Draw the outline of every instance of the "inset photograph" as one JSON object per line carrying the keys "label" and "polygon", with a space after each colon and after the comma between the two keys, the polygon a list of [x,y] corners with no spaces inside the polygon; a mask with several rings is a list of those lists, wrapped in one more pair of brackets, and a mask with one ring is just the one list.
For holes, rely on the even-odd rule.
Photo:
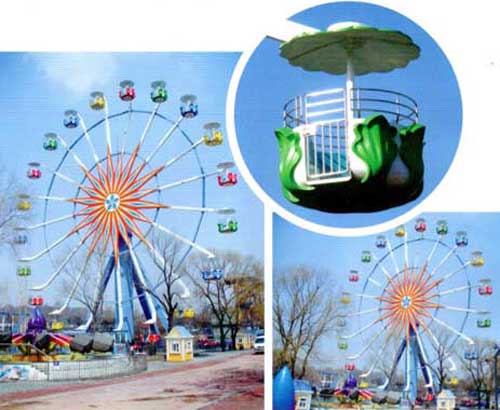
{"label": "inset photograph", "polygon": [[0,243],[3,269],[0,276],[0,408],[35,409],[141,408],[224,409],[236,402],[249,409],[263,409],[263,363],[264,343],[263,207],[239,175],[226,141],[224,108],[226,91],[238,55],[229,53],[0,53],[0,81],[3,87],[0,157]]}
{"label": "inset photograph", "polygon": [[497,366],[500,349],[496,342],[500,334],[493,315],[499,306],[492,296],[497,283],[493,273],[500,262],[494,239],[500,234],[500,214],[449,213],[437,214],[431,213],[382,234],[350,238],[328,237],[302,230],[278,217],[274,221],[273,345],[274,357],[273,410],[297,409],[312,410],[336,408],[459,408],[463,407],[493,408],[498,390]]}
{"label": "inset photograph", "polygon": [[439,46],[429,34],[410,19],[387,8],[359,2],[342,2],[318,6],[304,11],[290,18],[289,22],[276,22],[276,33],[269,33],[251,53],[239,78],[234,107],[235,132],[242,158],[254,182],[281,208],[305,220],[336,228],[358,228],[388,221],[409,211],[431,194],[449,169],[459,143],[462,118],[462,108],[459,87],[452,66]]}

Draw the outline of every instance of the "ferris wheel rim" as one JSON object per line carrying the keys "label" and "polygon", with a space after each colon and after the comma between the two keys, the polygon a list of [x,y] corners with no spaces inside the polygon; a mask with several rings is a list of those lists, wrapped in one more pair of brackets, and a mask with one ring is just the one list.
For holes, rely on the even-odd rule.
{"label": "ferris wheel rim", "polygon": [[[95,122],[84,131],[69,145],[67,150],[63,153],[59,162],[52,172],[46,196],[49,197],[54,185],[56,177],[56,172],[58,172],[65,162],[71,150],[84,138],[86,134],[106,123],[106,120],[116,119],[128,114],[131,115],[134,113],[145,115],[153,115],[157,117],[171,125],[175,125],[175,121],[166,116],[155,111],[134,109],[130,106],[126,110],[103,117]],[[204,168],[198,152],[197,147],[193,147],[192,152],[196,160],[197,166],[203,176],[200,178],[201,184],[201,207],[206,207],[206,178]],[[192,236],[192,242],[196,242],[205,215],[205,211],[201,211],[197,221],[194,226],[194,233]],[[176,129],[192,147],[196,144],[193,141],[182,127],[179,124]],[[194,247],[189,245],[177,264],[175,269],[178,269],[184,262]],[[47,217],[49,205],[49,200],[45,198],[44,202],[43,221],[47,221]],[[44,226],[43,231],[45,245],[48,246],[47,226]],[[52,265],[55,265],[53,258],[52,252],[48,252],[48,257]],[[98,165],[94,162],[93,167]]]}
{"label": "ferris wheel rim", "polygon": [[[358,313],[362,311],[363,299],[364,297],[366,299],[365,293],[369,282],[369,278],[371,278],[382,262],[394,251],[408,244],[420,242],[424,241],[433,243],[437,243],[450,251],[455,248],[442,240],[441,236],[435,239],[425,236],[421,236],[419,237],[405,240],[399,243],[390,250],[384,253],[383,257],[377,258],[376,262],[364,281],[362,290],[359,296],[359,300]],[[467,286],[468,286],[467,293],[467,301],[466,308],[471,309],[472,289],[472,285],[469,278],[469,274],[467,269],[467,265],[459,254],[454,251],[453,253],[454,257],[458,260],[459,264],[463,269]],[[471,312],[463,312],[463,318],[459,328],[460,332],[463,332]],[[455,335],[452,342],[449,344],[449,348],[453,348],[461,337],[459,335]],[[435,307],[433,316],[428,323],[431,324],[440,309]],[[382,294],[384,293],[387,287],[387,283],[382,290]],[[398,276],[401,271],[392,276]],[[361,321],[361,316],[358,320]]]}

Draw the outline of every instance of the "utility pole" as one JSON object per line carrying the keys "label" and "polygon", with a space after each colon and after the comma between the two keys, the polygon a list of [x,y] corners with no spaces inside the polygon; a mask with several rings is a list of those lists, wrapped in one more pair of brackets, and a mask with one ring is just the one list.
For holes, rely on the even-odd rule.
{"label": "utility pole", "polygon": [[497,370],[498,364],[498,358],[500,354],[500,347],[497,345],[495,345],[494,364],[494,379],[495,399],[495,410],[499,409],[498,397],[499,397],[498,376],[498,368]]}

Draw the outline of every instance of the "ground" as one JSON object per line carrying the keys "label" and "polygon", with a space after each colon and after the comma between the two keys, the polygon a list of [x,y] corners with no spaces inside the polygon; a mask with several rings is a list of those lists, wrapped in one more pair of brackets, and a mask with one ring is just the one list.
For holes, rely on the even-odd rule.
{"label": "ground", "polygon": [[[89,409],[152,410],[161,409],[196,410],[260,410],[264,409],[263,390],[263,357],[246,353],[226,353],[211,355],[201,359],[196,359],[190,363],[164,367],[162,363],[152,364],[150,371],[138,375],[78,384],[42,384],[32,383],[28,386],[8,383],[4,386],[0,385],[0,410],[51,410],[55,409],[76,410]],[[25,387],[16,392],[14,387]]]}

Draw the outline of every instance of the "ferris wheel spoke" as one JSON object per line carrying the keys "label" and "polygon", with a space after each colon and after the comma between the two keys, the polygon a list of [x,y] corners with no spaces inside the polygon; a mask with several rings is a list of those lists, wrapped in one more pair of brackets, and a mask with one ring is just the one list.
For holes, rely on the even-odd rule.
{"label": "ferris wheel spoke", "polygon": [[373,321],[369,323],[357,331],[349,335],[342,335],[341,338],[344,339],[351,339],[360,335],[361,334],[362,334],[383,320],[380,318],[378,318]]}
{"label": "ferris wheel spoke", "polygon": [[408,267],[409,265],[408,246],[408,233],[405,229],[404,240],[404,261],[405,267]]}
{"label": "ferris wheel spoke", "polygon": [[69,253],[59,266],[49,277],[46,282],[40,285],[32,287],[31,290],[40,291],[45,289],[52,284],[52,283],[59,275],[65,267],[82,246],[86,238],[79,241],[79,242]]}
{"label": "ferris wheel spoke", "polygon": [[459,293],[457,292],[465,291],[480,287],[480,285],[466,285],[468,286],[464,286],[446,290],[441,292],[439,292],[431,296],[444,296],[450,294]]}
{"label": "ferris wheel spoke", "polygon": [[468,262],[464,263],[460,268],[450,273],[446,274],[443,278],[443,280],[447,280],[451,278],[451,277],[464,270],[469,266],[471,265],[471,262],[469,260]]}
{"label": "ferris wheel spoke", "polygon": [[203,247],[188,239],[179,234],[178,234],[159,224],[151,221],[151,223],[155,228],[176,239],[180,241],[201,252],[210,258],[214,258],[215,256],[213,253]]}
{"label": "ferris wheel spoke", "polygon": [[187,155],[192,151],[194,150],[200,145],[204,142],[204,138],[201,138],[201,139],[195,142],[187,149],[168,161],[164,164],[164,168],[167,168],[171,166],[178,161]]}
{"label": "ferris wheel spoke", "polygon": [[429,254],[426,259],[426,263],[429,264],[430,264],[431,260],[433,257],[442,238],[442,235],[439,235],[439,237],[435,242]]}
{"label": "ferris wheel spoke", "polygon": [[170,210],[191,211],[196,212],[205,212],[221,214],[225,214],[232,209],[228,208],[222,208],[200,207],[182,206],[178,205],[165,205],[165,209],[166,208]]}
{"label": "ferris wheel spoke", "polygon": [[147,122],[139,141],[138,146],[142,146],[150,130],[154,119],[157,114],[161,104],[160,103],[156,103],[155,107],[150,116]]}
{"label": "ferris wheel spoke", "polygon": [[440,325],[444,328],[460,337],[466,341],[471,345],[474,344],[474,341],[462,332],[449,325],[445,322],[444,322],[439,319],[434,315],[433,320],[435,322]]}
{"label": "ferris wheel spoke", "polygon": [[[100,160],[90,136],[84,120],[82,115],[79,113],[77,113],[85,138],[88,144],[92,154],[94,161],[98,168],[100,168]],[[106,121],[107,119],[107,114],[106,116]]]}
{"label": "ferris wheel spoke", "polygon": [[87,256],[84,263],[75,280],[69,294],[66,299],[64,303],[59,309],[54,310],[48,314],[52,315],[57,315],[61,314],[65,311],[72,299],[79,285],[81,279],[88,265],[91,256]]}
{"label": "ferris wheel spoke", "polygon": [[24,227],[23,226],[23,230],[34,230],[43,227],[47,226],[60,222],[70,219],[74,218],[80,214],[78,213],[72,213],[59,218],[57,218],[50,220],[37,224]]}
{"label": "ferris wheel spoke", "polygon": [[89,181],[90,181],[94,188],[99,189],[103,189],[102,181],[101,181],[92,174],[79,157],[76,153],[72,150],[64,139],[64,138],[57,134],[57,137],[63,147],[71,156],[74,160],[80,167],[86,176]]}
{"label": "ferris wheel spoke", "polygon": [[395,272],[399,272],[400,271],[393,249],[392,245],[389,238],[386,239],[387,242],[386,242],[389,252],[390,255],[394,265],[395,271]]}
{"label": "ferris wheel spoke", "polygon": [[388,282],[392,284],[393,283],[393,279],[392,277],[387,270],[382,264],[380,260],[374,253],[372,256],[374,260],[380,268],[384,274]]}
{"label": "ferris wheel spoke", "polygon": [[160,140],[157,145],[144,161],[147,164],[149,164],[153,158],[157,153],[165,144],[170,138],[175,131],[180,125],[184,118],[183,116],[180,116],[175,122],[172,126],[164,135]]}
{"label": "ferris wheel spoke", "polygon": [[104,103],[105,119],[105,123],[106,137],[108,152],[111,152],[112,150],[111,131],[109,119],[108,103],[107,98],[103,96],[105,104]]}
{"label": "ferris wheel spoke", "polygon": [[368,342],[363,348],[362,350],[357,353],[352,355],[348,355],[347,358],[350,360],[355,360],[359,358],[375,343],[382,334],[382,332],[375,332],[375,333]]}
{"label": "ferris wheel spoke", "polygon": [[360,311],[352,313],[343,314],[339,314],[340,317],[350,317],[361,316],[367,314],[376,312],[380,311],[380,308],[371,308],[373,309],[369,309],[362,311]]}
{"label": "ferris wheel spoke", "polygon": [[444,309],[454,311],[466,313],[472,313],[476,314],[480,313],[484,313],[487,311],[482,310],[466,308],[457,307],[453,306],[443,305],[441,304],[437,306],[441,309]]}
{"label": "ferris wheel spoke", "polygon": [[455,252],[457,248],[457,246],[453,246],[449,251],[442,259],[436,267],[431,271],[430,276],[433,276],[447,261]]}
{"label": "ferris wheel spoke", "polygon": [[218,171],[209,172],[211,173],[206,173],[191,177],[170,183],[161,186],[156,189],[152,189],[153,192],[157,191],[161,191],[169,189],[186,184],[197,181],[198,180],[221,174],[221,173],[224,170],[220,169],[216,170]]}
{"label": "ferris wheel spoke", "polygon": [[75,186],[83,191],[89,195],[95,194],[98,191],[96,191],[92,188],[88,186],[84,186],[79,183],[71,178],[67,176],[59,171],[53,170],[45,166],[41,165],[41,168],[52,174],[65,181]]}

